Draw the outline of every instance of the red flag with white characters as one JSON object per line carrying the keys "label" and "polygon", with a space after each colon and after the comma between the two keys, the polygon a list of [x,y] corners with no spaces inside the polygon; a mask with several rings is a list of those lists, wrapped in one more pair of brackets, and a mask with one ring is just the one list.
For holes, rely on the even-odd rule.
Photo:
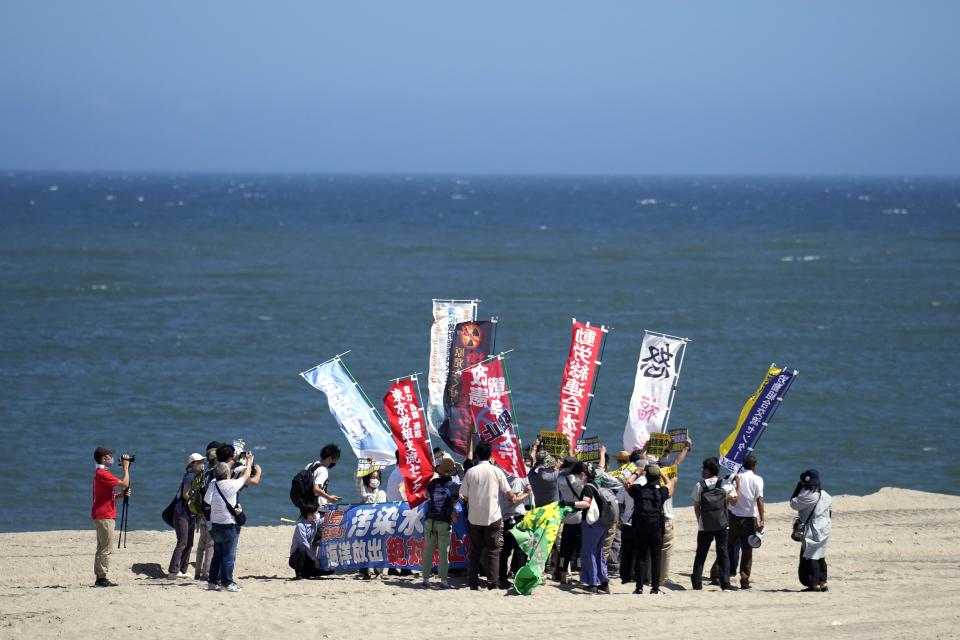
{"label": "red flag with white characters", "polygon": [[593,390],[600,363],[600,355],[607,330],[604,326],[597,327],[573,320],[572,335],[568,358],[563,375],[560,392],[560,408],[557,431],[565,433],[572,447],[576,446],[577,440],[581,437],[589,407],[593,394]]}
{"label": "red flag with white characters", "polygon": [[411,507],[415,507],[426,499],[425,491],[427,484],[433,475],[432,452],[416,391],[414,378],[394,382],[383,399],[387,419],[394,439],[399,449],[399,468],[404,479],[407,498]]}
{"label": "red flag with white characters", "polygon": [[481,440],[490,443],[492,447],[491,459],[511,476],[525,478],[526,472],[516,425],[511,412],[510,392],[507,385],[503,360],[499,357],[488,362],[476,365],[464,370],[461,377],[461,389],[468,389],[470,410],[473,416],[476,436]]}

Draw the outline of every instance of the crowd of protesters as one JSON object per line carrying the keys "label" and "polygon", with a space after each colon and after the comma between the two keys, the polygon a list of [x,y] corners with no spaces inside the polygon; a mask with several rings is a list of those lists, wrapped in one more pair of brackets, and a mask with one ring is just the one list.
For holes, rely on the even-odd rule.
{"label": "crowd of protesters", "polygon": [[[633,593],[663,596],[666,589],[680,589],[671,559],[675,547],[673,497],[677,488],[677,470],[692,449],[692,438],[676,454],[650,455],[645,448],[612,456],[617,465],[631,465],[611,471],[606,450],[601,447],[599,463],[586,463],[571,455],[553,457],[537,439],[527,452],[526,478],[510,476],[491,461],[491,446],[483,441],[471,447],[462,466],[440,448],[433,449],[434,476],[426,488],[422,584],[429,589],[434,571],[442,589],[451,589],[448,555],[452,528],[458,517],[466,517],[471,550],[466,582],[470,589],[506,590],[527,559],[511,532],[530,509],[555,503],[568,509],[543,573],[561,586],[608,594],[612,578],[633,586]],[[187,579],[195,532],[199,532],[193,578],[207,583],[208,590],[236,592],[241,589],[233,577],[238,539],[246,518],[238,497],[245,488],[259,484],[263,474],[252,453],[236,451],[232,445],[210,442],[204,455],[193,453],[187,459],[172,512],[177,541],[167,569],[170,579]],[[706,563],[712,547],[716,558],[708,573],[709,583],[726,592],[752,588],[753,550],[760,546],[765,530],[764,486],[755,454],[747,454],[741,471],[721,480],[718,458],[703,459],[700,480],[690,489],[697,523],[696,549],[689,586],[701,591]],[[287,563],[298,580],[322,578],[335,572],[324,567],[320,544],[325,510],[342,499],[328,491],[330,473],[342,455],[337,444],[323,446],[318,460],[304,468],[306,498],[299,502],[300,517],[294,527]],[[799,513],[795,526],[800,547],[798,578],[807,591],[827,591],[826,545],[830,535],[831,497],[822,488],[818,471],[804,471],[789,503]],[[114,451],[101,446],[96,449],[92,515],[97,532],[96,587],[116,586],[107,577],[117,496],[129,495],[129,458],[122,456],[123,477],[109,473]],[[383,486],[379,469],[357,479],[358,500],[362,505],[406,501],[404,482],[396,468]],[[378,566],[360,566],[359,577],[372,580],[385,577]],[[661,469],[670,466],[675,472],[668,477]],[[408,569],[390,574],[412,575]]]}

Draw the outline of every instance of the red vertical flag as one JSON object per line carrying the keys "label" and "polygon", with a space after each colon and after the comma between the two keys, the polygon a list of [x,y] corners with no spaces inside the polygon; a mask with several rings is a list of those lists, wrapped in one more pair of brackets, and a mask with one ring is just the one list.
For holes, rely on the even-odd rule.
{"label": "red vertical flag", "polygon": [[432,453],[418,401],[413,380],[407,379],[393,383],[384,398],[384,406],[393,437],[399,449],[399,468],[404,479],[407,498],[411,507],[416,507],[426,499],[425,492],[426,486],[433,474]]}
{"label": "red vertical flag", "polygon": [[575,446],[582,433],[600,363],[599,356],[605,335],[605,329],[574,321],[572,328],[572,336],[567,363],[565,367],[560,390],[560,408],[557,431],[565,433],[571,446]]}
{"label": "red vertical flag", "polygon": [[512,476],[526,478],[526,472],[516,425],[511,414],[510,391],[507,387],[506,376],[502,359],[498,358],[485,363],[476,365],[463,371],[461,378],[461,389],[468,390],[470,410],[475,424],[477,437],[481,440],[490,443],[492,447],[492,458],[498,466]]}

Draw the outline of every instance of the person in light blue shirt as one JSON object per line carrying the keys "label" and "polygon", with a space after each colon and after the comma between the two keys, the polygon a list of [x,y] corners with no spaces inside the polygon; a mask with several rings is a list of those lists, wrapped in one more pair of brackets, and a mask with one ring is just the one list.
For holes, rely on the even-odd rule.
{"label": "person in light blue shirt", "polygon": [[301,517],[296,524],[290,550],[289,565],[295,572],[295,579],[308,579],[323,576],[330,572],[321,571],[318,555],[318,546],[315,542],[319,517],[318,512],[318,506],[309,505],[301,508]]}

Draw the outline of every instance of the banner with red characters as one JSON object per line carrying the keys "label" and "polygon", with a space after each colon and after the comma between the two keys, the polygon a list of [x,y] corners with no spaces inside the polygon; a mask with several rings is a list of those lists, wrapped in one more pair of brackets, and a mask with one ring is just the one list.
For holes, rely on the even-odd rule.
{"label": "banner with red characters", "polygon": [[387,418],[393,437],[399,450],[399,468],[404,479],[407,498],[410,506],[415,507],[426,500],[425,492],[426,486],[433,474],[432,449],[428,438],[415,387],[416,377],[394,382],[383,399]]}
{"label": "banner with red characters", "polygon": [[476,436],[481,440],[492,445],[492,459],[511,476],[525,478],[526,474],[517,428],[511,413],[510,391],[507,386],[506,374],[502,357],[498,357],[487,362],[478,364],[463,371],[461,377],[461,389],[467,390],[470,410],[473,417]]}
{"label": "banner with red characters", "polygon": [[575,446],[583,431],[600,363],[602,348],[608,330],[602,326],[598,327],[578,322],[573,319],[572,336],[567,363],[564,370],[560,392],[560,408],[557,431],[566,434],[569,442]]}

